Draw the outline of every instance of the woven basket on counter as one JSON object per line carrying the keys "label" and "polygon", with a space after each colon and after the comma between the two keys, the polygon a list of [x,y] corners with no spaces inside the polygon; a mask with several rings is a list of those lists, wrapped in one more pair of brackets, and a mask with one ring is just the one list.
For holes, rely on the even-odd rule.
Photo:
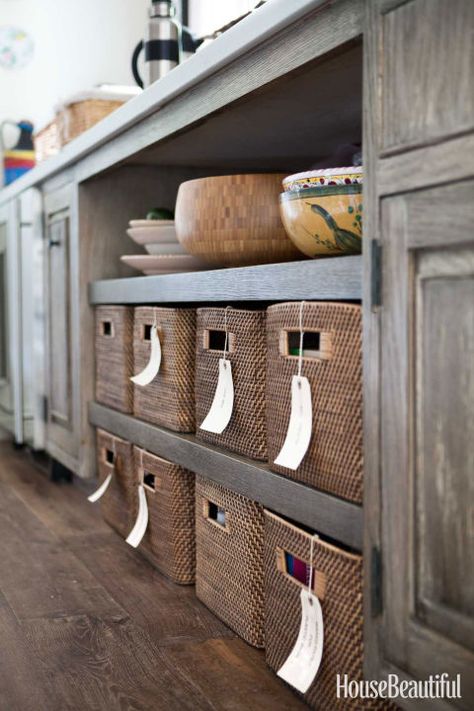
{"label": "woven basket on counter", "polygon": [[56,118],[61,146],[65,145],[75,138],[80,135],[100,121],[109,114],[122,106],[123,101],[100,99],[96,98],[92,98],[67,104],[57,111]]}
{"label": "woven basket on counter", "polygon": [[[193,584],[195,579],[195,487],[194,474],[172,463],[134,446],[134,461],[137,480],[144,484],[149,514],[147,530],[139,548],[155,567],[176,583],[181,584]],[[136,493],[137,507],[138,498]]]}
{"label": "woven basket on counter", "polygon": [[97,462],[98,476],[101,484],[109,474],[112,474],[112,479],[106,491],[100,501],[101,510],[104,520],[124,538],[128,535],[135,521],[138,510],[135,493],[138,479],[134,468],[133,455],[133,448],[131,443],[100,429],[97,429]]}
{"label": "woven basket on counter", "polygon": [[196,314],[195,309],[187,309],[152,307],[136,307],[134,317],[134,334],[133,338],[134,372],[139,373],[147,365],[150,355],[150,328],[156,323],[160,340],[162,354],[160,370],[151,383],[145,386],[134,385],[134,415],[141,419],[180,432],[195,432],[194,382],[195,362]]}
{"label": "woven basket on counter", "polygon": [[[360,555],[339,548],[320,539],[315,539],[313,543],[313,588],[321,604],[323,617],[324,639],[321,665],[314,681],[304,696],[304,700],[313,708],[319,711],[339,711],[368,709],[395,709],[393,705],[382,700],[377,701],[337,698],[336,674],[348,674],[348,679],[358,681],[363,679],[363,638],[362,559]],[[303,583],[290,576],[285,568],[285,553],[290,555],[309,566],[312,535],[270,512],[265,511],[265,646],[266,662],[277,672],[287,659],[297,639],[301,621],[300,591]]]}
{"label": "woven basket on counter", "polygon": [[34,140],[35,158],[37,164],[57,154],[61,148],[60,138],[58,124],[56,118],[55,118],[34,135]]}
{"label": "woven basket on counter", "polygon": [[258,647],[264,647],[263,620],[263,550],[264,516],[260,505],[217,484],[197,476],[196,481],[196,595],[203,603],[249,644]]}
{"label": "woven basket on counter", "polygon": [[133,369],[133,308],[125,306],[112,306],[96,306],[96,331],[95,335],[96,363],[96,401],[125,413],[131,413],[133,409],[133,387],[130,379]]}
{"label": "woven basket on counter", "polygon": [[[217,308],[200,308],[197,312],[196,383],[196,436],[206,442],[224,447],[254,459],[265,460],[267,455],[265,412],[266,343],[265,330],[266,315],[264,311]],[[203,430],[198,427],[204,420],[212,404],[218,379],[219,360],[223,355],[222,345],[217,349],[212,348],[213,334],[220,333],[222,342],[225,336],[225,325],[227,319],[228,349],[227,358],[231,362],[234,391],[234,405],[231,419],[225,430],[220,434],[214,434]]]}
{"label": "woven basket on counter", "polygon": [[[267,315],[268,366],[267,371],[267,421],[269,462],[272,469],[317,488],[357,503],[362,501],[363,456],[362,451],[362,361],[361,306],[339,303],[304,302],[302,318],[304,333],[312,334],[316,340],[316,351],[302,350],[312,355],[303,358],[302,373],[311,384],[313,425],[310,446],[299,468],[295,471],[273,464],[285,441],[291,406],[291,381],[298,369],[300,303],[282,303],[268,308]],[[289,340],[296,337],[297,348],[293,355]]]}

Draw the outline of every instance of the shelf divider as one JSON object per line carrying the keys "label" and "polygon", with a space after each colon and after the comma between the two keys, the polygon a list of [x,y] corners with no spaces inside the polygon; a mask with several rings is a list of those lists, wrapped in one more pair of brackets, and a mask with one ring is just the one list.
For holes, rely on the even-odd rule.
{"label": "shelf divider", "polygon": [[362,507],[317,490],[271,471],[266,464],[245,458],[222,449],[199,442],[194,435],[180,434],[142,421],[92,401],[89,407],[89,419],[91,425],[102,428],[149,451],[208,478],[236,492],[259,502],[266,507],[274,511],[357,550],[362,550],[362,534],[363,518]]}
{"label": "shelf divider", "polygon": [[120,304],[250,301],[293,301],[305,299],[332,300],[360,300],[362,296],[362,258],[357,255],[319,259],[312,259],[280,264],[273,264],[156,276],[147,276],[96,281],[89,284],[89,300],[92,305],[105,304]]}

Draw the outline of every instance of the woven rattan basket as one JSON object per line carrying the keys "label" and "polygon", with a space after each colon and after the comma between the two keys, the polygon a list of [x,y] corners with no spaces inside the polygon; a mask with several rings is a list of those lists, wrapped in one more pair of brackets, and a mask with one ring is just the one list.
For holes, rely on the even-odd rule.
{"label": "woven rattan basket", "polygon": [[54,119],[34,135],[34,145],[36,162],[39,163],[57,154],[61,147],[58,125],[56,119]]}
{"label": "woven rattan basket", "polygon": [[133,411],[137,418],[181,432],[194,432],[195,428],[194,384],[195,358],[196,314],[195,309],[162,308],[153,307],[139,307],[135,309],[133,346],[134,360],[134,372],[138,373],[147,365],[150,355],[150,328],[156,322],[161,345],[162,354],[160,371],[151,383],[145,386],[134,385],[134,400]]}
{"label": "woven rattan basket", "polygon": [[96,333],[95,337],[96,357],[96,400],[101,403],[126,413],[131,413],[133,409],[133,387],[130,379],[133,367],[133,308],[124,306],[98,306],[96,310]]}
{"label": "woven rattan basket", "polygon": [[263,549],[264,515],[261,505],[198,476],[196,480],[196,595],[211,610],[249,644],[258,647],[264,647],[263,622]]}
{"label": "woven rattan basket", "polygon": [[[195,579],[195,489],[194,474],[170,462],[149,453],[134,446],[134,462],[138,480],[144,485],[148,507],[148,524],[146,532],[139,549],[155,567],[176,583],[183,584],[193,584]],[[138,493],[136,499],[138,508]]]}
{"label": "woven rattan basket", "polygon": [[[347,674],[349,679],[358,681],[363,679],[363,618],[362,595],[362,557],[320,540],[313,542],[313,589],[320,600],[323,614],[324,640],[322,662],[316,677],[303,699],[316,711],[359,711],[373,709],[395,709],[393,705],[383,701],[337,698],[337,674]],[[309,565],[312,535],[272,513],[265,511],[265,548],[264,557],[265,579],[265,634],[266,662],[277,672],[289,656],[297,638],[301,620],[300,594],[302,583],[290,576],[285,569],[285,552]]]}
{"label": "woven rattan basket", "polygon": [[112,472],[112,479],[106,491],[100,501],[102,515],[105,521],[122,536],[126,537],[130,531],[136,517],[138,508],[135,495],[137,480],[133,462],[133,449],[131,443],[98,428],[97,433],[97,467],[100,484]]}
{"label": "woven rattan basket", "polygon": [[[362,477],[363,467],[362,444],[362,361],[361,338],[361,308],[356,304],[306,302],[303,308],[303,332],[314,338],[311,351],[303,342],[303,352],[312,354],[303,358],[302,375],[307,377],[311,386],[313,423],[310,447],[298,469],[294,471],[273,464],[282,447],[287,431],[291,405],[291,380],[298,368],[300,303],[285,303],[269,307],[267,314],[268,365],[267,370],[267,411],[268,455],[271,468],[288,476],[325,491],[358,503],[362,502]],[[295,337],[297,344],[296,352],[291,347]]]}
{"label": "woven rattan basket", "polygon": [[71,103],[66,105],[59,110],[56,115],[61,146],[65,145],[100,121],[112,112],[122,106],[123,101],[110,100],[93,98]]}
{"label": "woven rattan basket", "polygon": [[[266,361],[265,312],[234,309],[214,308],[201,308],[197,313],[196,384],[196,415],[197,437],[206,442],[221,446],[255,459],[267,459],[265,411],[265,377]],[[231,363],[234,388],[234,406],[231,420],[222,434],[213,434],[200,429],[199,425],[203,422],[211,406],[217,385],[219,361],[223,354],[222,344],[225,334],[225,323],[227,317],[228,351],[227,356]],[[221,336],[217,349],[212,348],[215,334]]]}

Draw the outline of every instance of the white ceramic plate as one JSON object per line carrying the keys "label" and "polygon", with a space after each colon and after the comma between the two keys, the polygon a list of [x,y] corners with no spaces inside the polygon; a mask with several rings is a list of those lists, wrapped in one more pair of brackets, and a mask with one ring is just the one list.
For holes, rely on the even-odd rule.
{"label": "white ceramic plate", "polygon": [[153,227],[161,225],[168,226],[174,224],[174,220],[164,219],[166,220],[155,220],[139,219],[134,220],[130,220],[129,224],[131,228],[140,227]]}
{"label": "white ceramic plate", "polygon": [[200,260],[190,255],[122,255],[121,261],[133,268],[148,274],[177,273],[204,270],[211,268]]}
{"label": "white ceramic plate", "polygon": [[128,228],[127,233],[131,238],[131,239],[138,244],[143,245],[155,243],[173,243],[177,242],[176,231],[175,233],[174,221],[167,225],[160,224],[152,226]]}
{"label": "white ceramic plate", "polygon": [[148,254],[153,255],[187,255],[187,252],[181,244],[177,242],[173,242],[169,243],[153,243],[144,245],[146,250]]}

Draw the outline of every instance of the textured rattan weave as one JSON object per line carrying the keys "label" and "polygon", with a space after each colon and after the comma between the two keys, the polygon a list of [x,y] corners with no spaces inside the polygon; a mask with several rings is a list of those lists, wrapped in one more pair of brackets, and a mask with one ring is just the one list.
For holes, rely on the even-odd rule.
{"label": "textured rattan weave", "polygon": [[134,415],[141,419],[180,432],[195,432],[195,416],[194,393],[196,318],[196,310],[187,309],[152,307],[136,307],[134,317],[134,335],[133,339],[134,369],[136,375],[148,364],[150,353],[150,340],[144,340],[145,327],[151,327],[156,320],[162,353],[160,371],[151,383],[145,386],[134,385]]}
{"label": "textured rattan weave", "polygon": [[196,433],[198,438],[211,444],[222,446],[246,456],[264,461],[267,457],[265,410],[266,344],[265,330],[266,313],[262,311],[227,309],[227,325],[229,336],[229,351],[227,356],[231,363],[234,388],[234,408],[230,422],[222,434],[213,434],[200,429],[199,425],[203,422],[211,406],[215,392],[218,378],[218,363],[223,351],[206,348],[206,335],[211,331],[224,331],[226,312],[225,308],[203,308],[197,310],[196,396]]}
{"label": "textured rattan weave", "polygon": [[63,146],[90,128],[104,118],[109,114],[122,106],[123,101],[99,99],[95,98],[71,103],[66,105],[57,112],[56,119],[58,126],[60,137],[60,143]]}
{"label": "textured rattan weave", "polygon": [[[134,461],[137,478],[144,483],[149,513],[148,526],[139,548],[155,567],[176,583],[183,584],[193,584],[195,579],[195,480],[194,474],[172,463],[134,446]],[[138,491],[135,497],[138,503]]]}
{"label": "textured rattan weave", "polygon": [[58,125],[56,118],[55,118],[34,135],[35,160],[37,164],[57,154],[61,148]]}
{"label": "textured rattan weave", "polygon": [[100,483],[112,472],[112,478],[110,484],[100,500],[102,516],[107,523],[125,538],[130,531],[136,518],[138,508],[135,495],[137,480],[133,462],[133,448],[131,443],[97,428],[97,463],[98,475]]}
{"label": "textured rattan weave", "polygon": [[[348,674],[348,679],[358,681],[363,679],[363,619],[362,596],[362,557],[320,540],[313,543],[313,563],[315,574],[315,588],[325,576],[324,596],[320,600],[323,614],[324,638],[322,662],[316,678],[303,698],[311,707],[320,711],[360,711],[372,709],[395,709],[393,705],[380,701],[337,698],[336,674]],[[309,564],[311,547],[311,535],[273,514],[265,511],[265,631],[266,661],[275,671],[279,670],[289,655],[297,639],[301,620],[300,583],[278,568],[282,550]]]}
{"label": "textured rattan weave", "polygon": [[286,354],[286,331],[299,331],[300,302],[270,306],[267,313],[268,364],[267,369],[267,411],[268,455],[271,468],[319,489],[358,503],[362,501],[363,456],[362,451],[362,379],[361,306],[341,303],[305,302],[303,309],[303,331],[320,333],[320,357],[303,358],[302,374],[310,381],[312,394],[313,432],[310,446],[299,468],[294,471],[273,464],[280,451],[285,439],[289,419],[291,402],[291,379],[298,371],[298,357]]}
{"label": "textured rattan weave", "polygon": [[133,367],[133,308],[124,306],[98,306],[96,310],[96,400],[101,403],[126,413],[131,413],[133,409],[133,387],[130,379]]}
{"label": "textured rattan weave", "polygon": [[[258,647],[264,647],[263,622],[263,549],[264,515],[261,505],[198,476],[196,480],[196,595],[211,610],[249,644]],[[225,527],[210,518],[209,504],[213,504],[225,510]]]}

